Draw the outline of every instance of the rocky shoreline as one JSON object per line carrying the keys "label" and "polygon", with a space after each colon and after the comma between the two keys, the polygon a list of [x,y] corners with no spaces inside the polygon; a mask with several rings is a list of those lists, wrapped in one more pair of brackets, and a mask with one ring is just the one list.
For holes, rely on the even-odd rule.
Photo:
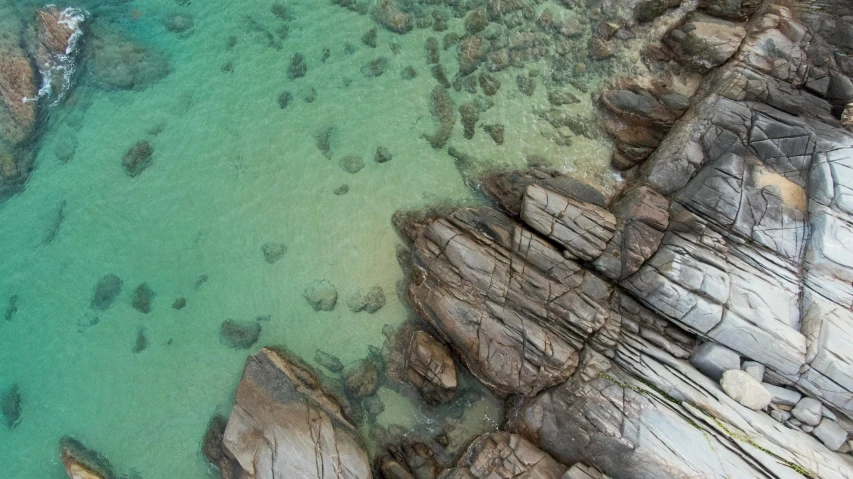
{"label": "rocky shoreline", "polygon": [[[202,450],[226,478],[484,478],[488,477],[585,478],[853,478],[850,435],[853,431],[853,235],[853,132],[849,123],[853,105],[853,7],[840,0],[791,3],[703,0],[648,49],[652,77],[615,80],[600,96],[600,126],[614,138],[614,167],[623,171],[629,186],[611,198],[561,173],[545,169],[495,173],[468,179],[494,201],[490,207],[397,214],[393,220],[407,244],[398,254],[407,276],[404,294],[420,322],[389,334],[387,349],[345,374],[343,388],[284,351],[266,347],[248,358],[230,417],[212,421]],[[450,463],[435,450],[445,441],[390,437],[372,460],[354,418],[369,414],[371,391],[385,374],[411,382],[429,405],[454,402],[464,369],[507,404],[501,431],[473,437]],[[113,478],[84,454],[64,443],[62,457],[70,478]],[[396,33],[410,31],[414,20],[392,0],[381,0],[373,10],[380,24]],[[429,140],[436,147],[444,147],[446,124],[456,119],[437,88],[434,93],[439,129]],[[675,5],[651,0],[638,4],[637,15],[648,22]],[[667,86],[696,73],[705,76],[690,98]],[[458,47],[462,55],[479,48],[472,36]],[[487,13],[513,2],[490,0]],[[348,8],[360,9],[358,2],[337,2]],[[469,30],[479,31],[474,17]]]}

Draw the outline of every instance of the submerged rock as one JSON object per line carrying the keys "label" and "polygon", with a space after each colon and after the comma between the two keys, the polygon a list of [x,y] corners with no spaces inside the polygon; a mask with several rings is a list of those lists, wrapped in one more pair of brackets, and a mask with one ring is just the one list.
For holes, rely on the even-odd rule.
{"label": "submerged rock", "polygon": [[113,274],[107,274],[100,279],[96,285],[94,294],[90,304],[90,308],[102,311],[106,311],[110,307],[121,292],[122,284],[122,280],[117,276]]}
{"label": "submerged rock", "polygon": [[365,311],[369,313],[374,313],[383,307],[387,301],[383,290],[380,286],[374,286],[366,291],[358,289],[349,295],[347,299],[347,304],[352,312],[358,312]]}
{"label": "submerged rock", "polygon": [[333,193],[337,196],[341,196],[347,194],[349,191],[349,186],[350,185],[344,184],[334,190]]}
{"label": "submerged rock", "polygon": [[358,432],[334,397],[324,390],[312,370],[283,351],[265,348],[248,358],[237,392],[235,404],[223,435],[222,448],[236,472],[232,477],[254,477],[258,479],[289,479],[299,477],[365,479],[372,477],[369,459],[360,442]]}
{"label": "submerged rock", "polygon": [[169,65],[165,55],[126,38],[116,31],[95,27],[92,40],[87,44],[87,52],[89,56],[87,70],[95,80],[96,84],[109,89],[126,89],[141,90],[160,80],[169,74]]}
{"label": "submerged rock", "polygon": [[268,242],[263,245],[261,249],[263,253],[264,259],[268,264],[273,264],[281,260],[287,251],[287,247],[282,243],[272,242]]}
{"label": "submerged rock", "polygon": [[375,363],[368,359],[364,359],[347,369],[344,373],[344,381],[346,390],[350,397],[357,399],[375,394],[379,386],[379,376],[378,369]]}
{"label": "submerged rock", "polygon": [[387,57],[381,56],[367,63],[361,70],[362,75],[368,78],[372,78],[381,76],[387,69],[389,61]]}
{"label": "submerged rock", "polygon": [[281,109],[286,109],[291,103],[293,99],[293,94],[289,91],[284,91],[278,96],[277,101]]}
{"label": "submerged rock", "polygon": [[361,38],[362,43],[372,48],[377,48],[377,29],[374,27],[367,31]]}
{"label": "submerged rock", "polygon": [[143,140],[138,142],[126,152],[122,160],[122,164],[127,175],[131,177],[135,177],[150,166],[153,150],[147,141]]}
{"label": "submerged rock", "polygon": [[132,300],[132,304],[133,308],[142,313],[147,314],[151,312],[152,303],[156,296],[156,294],[150,287],[147,282],[143,282],[134,290],[134,294]]}
{"label": "submerged rock", "polygon": [[339,358],[335,356],[318,349],[315,354],[315,362],[319,364],[328,370],[333,373],[339,373],[344,370],[344,366]]}
{"label": "submerged rock", "polygon": [[307,66],[305,58],[303,54],[299,53],[294,53],[291,57],[290,62],[287,69],[287,75],[290,80],[300,78],[305,76],[307,71]]}
{"label": "submerged rock", "polygon": [[403,80],[411,80],[417,77],[417,71],[410,65],[405,67],[401,70],[401,71],[400,75]]}
{"label": "submerged rock", "polygon": [[176,310],[181,310],[185,308],[187,303],[187,302],[186,298],[182,297],[175,300],[172,305],[172,308]]}
{"label": "submerged rock", "polygon": [[9,297],[8,301],[8,305],[4,313],[4,320],[11,321],[18,310],[17,304],[18,298],[16,294]]}
{"label": "submerged rock", "polygon": [[179,34],[185,34],[194,27],[194,21],[192,16],[186,13],[170,13],[163,19],[163,23],[167,30]]}
{"label": "submerged rock", "polygon": [[335,287],[326,280],[317,280],[305,288],[304,293],[305,298],[315,311],[330,311],[334,310],[337,303],[338,293]]}
{"label": "submerged rock", "polygon": [[2,414],[6,425],[8,429],[13,429],[20,423],[22,415],[22,410],[21,406],[22,400],[19,388],[17,384],[15,384],[0,393],[0,411]]}
{"label": "submerged rock", "polygon": [[220,469],[223,477],[235,477],[238,472],[236,463],[225,454],[223,440],[228,421],[226,417],[218,413],[213,415],[206,429],[202,442],[202,452],[205,458],[211,463]]}
{"label": "submerged rock", "polygon": [[503,125],[495,124],[497,125],[484,125],[483,128],[490,136],[495,144],[500,145],[504,144],[504,130],[505,130]]}
{"label": "submerged rock", "polygon": [[334,125],[329,125],[324,127],[323,127],[314,133],[313,137],[315,141],[315,144],[326,159],[331,159],[331,136],[334,131]]}
{"label": "submerged rock", "polygon": [[495,95],[499,89],[501,85],[500,81],[493,75],[487,72],[484,72],[479,75],[479,84],[481,88],[486,95],[491,96]]}
{"label": "submerged rock", "polygon": [[450,137],[455,119],[455,111],[453,103],[446,89],[440,86],[436,86],[431,92],[430,111],[434,119],[439,123],[436,132],[430,135],[426,134],[423,135],[434,149],[438,149],[443,148]]}
{"label": "submerged rock", "polygon": [[134,345],[132,349],[132,353],[139,353],[147,348],[148,342],[145,332],[144,328],[139,328],[136,337]]}
{"label": "submerged rock", "polygon": [[397,0],[377,0],[373,8],[373,14],[376,20],[384,27],[396,33],[406,33],[412,30],[414,23],[409,15],[401,10],[397,4]]}
{"label": "submerged rock", "polygon": [[248,349],[258,341],[262,328],[259,323],[252,321],[242,321],[230,319],[226,319],[221,325],[219,335],[220,343],[234,349]]}
{"label": "submerged rock", "polygon": [[358,172],[363,169],[365,165],[364,161],[361,156],[355,155],[347,155],[340,158],[339,163],[340,167],[345,171],[350,174],[354,174]]}
{"label": "submerged rock", "polygon": [[88,448],[79,441],[69,436],[65,436],[60,440],[59,447],[60,459],[68,475],[69,479],[113,479],[116,477],[109,461],[99,453]]}
{"label": "submerged rock", "polygon": [[387,148],[379,146],[377,149],[374,156],[374,161],[380,164],[385,163],[391,161],[393,157],[390,151]]}
{"label": "submerged rock", "polygon": [[472,139],[476,130],[476,124],[479,119],[479,110],[477,106],[474,102],[469,102],[460,106],[459,110],[461,122],[463,127],[463,134],[466,139]]}

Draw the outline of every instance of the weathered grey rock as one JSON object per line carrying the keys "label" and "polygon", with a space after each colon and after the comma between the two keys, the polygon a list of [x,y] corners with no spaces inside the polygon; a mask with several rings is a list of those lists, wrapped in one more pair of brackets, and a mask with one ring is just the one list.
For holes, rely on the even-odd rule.
{"label": "weathered grey rock", "polygon": [[839,426],[836,422],[825,417],[813,430],[813,434],[825,444],[830,450],[835,451],[847,442],[848,433]]}
{"label": "weathered grey rock", "polygon": [[818,425],[822,418],[822,404],[816,399],[809,397],[803,397],[791,411],[794,417],[803,423],[814,426]]}
{"label": "weathered grey rock", "polygon": [[316,280],[306,287],[303,294],[305,298],[315,311],[330,311],[334,310],[337,303],[338,296],[337,289],[330,283],[326,280]]}
{"label": "weathered grey rock", "polygon": [[457,374],[455,365],[449,351],[440,343],[427,333],[422,331],[416,331],[412,336],[408,348],[408,355],[406,364],[408,379],[418,390],[426,402],[433,405],[450,402],[455,396],[457,388]]}
{"label": "weathered grey rock", "polygon": [[443,474],[442,479],[480,479],[496,477],[509,477],[555,479],[561,478],[568,468],[564,465],[559,463],[546,453],[540,450],[519,435],[502,432],[482,435],[474,440],[459,460],[456,466]]}
{"label": "weathered grey rock", "polygon": [[691,364],[704,374],[712,379],[719,381],[723,376],[726,371],[739,369],[741,365],[740,360],[740,356],[735,352],[725,347],[713,342],[705,342],[696,348],[691,355],[690,360]]}
{"label": "weathered grey rock", "polygon": [[282,352],[264,348],[248,358],[237,392],[236,401],[224,433],[223,448],[228,456],[235,462],[239,473],[236,477],[251,477],[259,479],[288,479],[296,477],[312,477],[328,479],[371,478],[371,469],[368,457],[360,443],[357,430],[346,416],[338,402],[322,388],[316,376],[309,370]]}
{"label": "weathered grey rock", "polygon": [[764,408],[771,402],[772,396],[762,385],[751,376],[742,370],[734,369],[724,372],[720,383],[724,391],[733,399],[744,406],[754,410],[759,410]]}
{"label": "weathered grey rock", "polygon": [[744,361],[741,368],[743,370],[759,382],[763,382],[765,367],[763,364],[753,361]]}
{"label": "weathered grey rock", "polygon": [[796,391],[766,383],[762,383],[765,389],[770,393],[772,397],[771,401],[773,404],[787,406],[794,406],[799,402],[802,397],[802,394]]}

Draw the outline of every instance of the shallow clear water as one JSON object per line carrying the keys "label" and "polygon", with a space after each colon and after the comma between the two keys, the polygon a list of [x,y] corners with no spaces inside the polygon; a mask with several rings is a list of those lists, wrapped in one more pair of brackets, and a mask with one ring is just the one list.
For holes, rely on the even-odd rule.
{"label": "shallow clear water", "polygon": [[[281,50],[264,45],[263,29],[274,32],[282,21],[270,13],[271,1],[198,0],[181,7],[172,0],[84,3],[100,22],[168,55],[170,74],[142,91],[103,90],[82,73],[71,97],[51,113],[26,190],[0,205],[0,312],[15,294],[17,310],[8,321],[0,320],[0,389],[17,383],[22,395],[22,421],[14,430],[0,426],[0,469],[22,479],[64,477],[56,449],[60,437],[71,433],[108,457],[121,473],[137,472],[142,477],[206,477],[210,471],[198,448],[210,415],[229,410],[246,355],[261,346],[282,344],[311,362],[318,347],[348,363],[366,356],[368,345],[382,346],[384,325],[399,325],[409,314],[394,292],[402,274],[394,255],[400,240],[389,222],[393,211],[442,201],[475,202],[446,151],[433,149],[420,135],[435,130],[428,102],[435,83],[426,64],[425,40],[442,35],[423,28],[400,36],[379,28],[377,49],[366,47],[359,38],[377,23],[325,0],[284,2],[293,17]],[[559,147],[541,134],[550,127],[534,113],[548,105],[542,84],[529,99],[515,87],[517,68],[495,74],[503,83],[492,108],[481,115],[480,124],[501,123],[506,126],[506,143],[498,147],[480,127],[472,140],[464,140],[458,120],[449,143],[494,167],[524,167],[527,155],[542,155],[555,167],[574,172],[606,190],[615,179],[607,168],[610,150],[597,141],[576,137],[572,147]],[[219,343],[219,328],[224,319],[250,320],[267,315],[259,342],[249,350],[233,350]],[[422,406],[386,388],[379,392],[386,406],[378,422],[411,428],[426,419]],[[328,279],[339,290],[339,306],[332,312],[314,312],[301,293],[314,279]],[[389,303],[375,314],[350,312],[344,301],[351,290],[377,285],[383,288]],[[121,295],[107,312],[88,308],[97,281],[110,272],[124,280]],[[125,152],[140,139],[149,141],[154,151],[152,165],[134,179],[126,175],[120,163]],[[499,418],[497,401],[481,400],[472,408],[470,429],[494,427]],[[145,281],[156,293],[151,313],[142,314],[130,305],[134,288]],[[180,36],[163,27],[163,17],[174,12],[190,13],[195,26]],[[360,68],[381,54],[390,60],[386,73],[378,78],[364,78]],[[276,264],[265,263],[261,247],[266,242],[286,243],[288,253]],[[307,76],[289,81],[286,72],[293,52],[306,55]],[[333,124],[331,161],[315,145],[314,133]],[[341,170],[337,160],[348,153],[363,156],[366,166],[354,175]],[[72,159],[62,163],[55,153],[71,137],[78,143]],[[575,91],[582,103],[565,107],[568,112],[590,114],[590,95]],[[2,0],[4,9],[27,16],[32,2]],[[454,49],[441,52],[449,77],[457,70]],[[394,160],[380,165],[372,160],[377,146],[388,148]],[[293,93],[293,102],[282,110],[276,98],[286,89]],[[141,353],[132,351],[141,328],[149,344]],[[415,80],[401,80],[400,71],[409,64],[419,72]],[[475,95],[450,90],[457,106]],[[52,241],[47,242],[64,201],[63,218]],[[464,32],[461,19],[451,18],[450,31]],[[170,305],[185,296],[187,307],[179,312]],[[302,98],[313,87],[317,100],[307,104]],[[350,185],[347,195],[332,194],[342,183]],[[547,72],[550,66],[543,61],[526,65]],[[330,59],[321,63],[322,48],[329,47]],[[351,55],[343,51],[347,41],[357,48]],[[229,35],[238,39],[232,49],[227,46]],[[400,52],[393,54],[389,42],[398,43]],[[222,71],[230,61],[234,71]]]}

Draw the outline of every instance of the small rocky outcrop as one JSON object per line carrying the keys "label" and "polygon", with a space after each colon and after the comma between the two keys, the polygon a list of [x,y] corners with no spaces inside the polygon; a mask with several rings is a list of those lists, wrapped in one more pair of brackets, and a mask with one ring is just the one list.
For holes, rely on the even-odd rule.
{"label": "small rocky outcrop", "polygon": [[410,16],[399,8],[396,0],[378,0],[373,7],[373,16],[380,24],[389,30],[398,33],[405,34],[412,30],[414,26],[414,22]]}
{"label": "small rocky outcrop", "polygon": [[[287,479],[299,477],[366,479],[372,477],[369,459],[360,442],[358,432],[335,398],[323,389],[316,375],[307,366],[296,360],[284,351],[265,348],[248,357],[237,391],[236,400],[221,439],[222,454],[219,458],[222,470],[235,471],[234,477],[253,477],[259,479]],[[212,434],[212,446],[217,445],[216,434]],[[213,450],[206,453],[207,457],[217,457]]]}

